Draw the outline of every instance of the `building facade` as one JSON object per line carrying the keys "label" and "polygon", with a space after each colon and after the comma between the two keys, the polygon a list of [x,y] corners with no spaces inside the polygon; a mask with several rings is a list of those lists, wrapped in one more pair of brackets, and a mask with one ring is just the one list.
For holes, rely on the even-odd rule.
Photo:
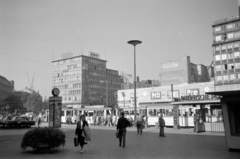
{"label": "building facade", "polygon": [[12,93],[13,93],[14,89],[14,81],[10,81],[8,80],[4,77],[0,75],[0,106],[3,106],[3,100],[7,97]]}
{"label": "building facade", "polygon": [[212,75],[213,74],[209,75],[209,67],[205,66],[201,64],[195,64],[190,61],[190,57],[188,56],[183,56],[185,57],[180,57],[180,59],[179,60],[171,61],[166,62],[161,64],[160,82],[161,86],[169,86],[172,84],[176,85],[177,84],[181,84],[185,83],[189,84],[190,83],[207,82],[211,81],[211,77]]}
{"label": "building facade", "polygon": [[214,22],[212,26],[213,30],[213,45],[212,43],[213,51],[214,62],[215,72],[215,91],[219,91],[238,90],[240,89],[240,55],[239,51],[240,43],[240,25],[239,16],[233,16],[233,17],[222,19]]}
{"label": "building facade", "polygon": [[71,108],[82,108],[85,106],[96,105],[113,106],[116,104],[116,100],[114,100],[114,93],[121,88],[121,79],[116,70],[111,70],[106,68],[106,60],[99,59],[99,54],[91,52],[89,56],[82,55],[71,57],[68,52],[68,57],[64,54],[62,59],[58,60],[52,61],[53,73],[52,82],[53,88],[60,88],[60,94],[63,98],[62,102],[64,107]]}

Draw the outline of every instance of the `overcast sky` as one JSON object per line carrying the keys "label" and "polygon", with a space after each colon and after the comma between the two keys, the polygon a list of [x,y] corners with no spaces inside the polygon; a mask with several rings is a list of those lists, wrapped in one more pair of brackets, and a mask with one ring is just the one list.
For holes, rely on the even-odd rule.
{"label": "overcast sky", "polygon": [[212,60],[212,28],[213,20],[222,19],[228,17],[238,15],[238,4],[237,0],[0,0],[0,74],[10,80],[15,80],[15,90],[23,90],[28,84],[27,73],[31,81],[35,70],[34,88],[43,96],[51,96],[52,80],[52,71],[51,60],[56,60],[61,58],[61,54],[68,52],[72,52],[74,56],[82,54],[88,55],[89,51],[95,52],[100,54],[102,59],[107,59],[107,68],[122,71],[133,74],[133,46],[126,43],[128,40],[141,40],[143,44],[136,46],[137,58],[137,75],[140,76],[140,80],[151,79],[159,80],[160,68],[161,63],[171,60],[177,60],[182,56],[190,56],[191,62],[197,64],[210,65]]}

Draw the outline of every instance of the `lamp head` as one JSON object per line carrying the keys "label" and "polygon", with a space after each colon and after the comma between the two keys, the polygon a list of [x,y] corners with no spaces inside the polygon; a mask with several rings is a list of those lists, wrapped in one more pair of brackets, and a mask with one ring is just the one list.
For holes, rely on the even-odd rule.
{"label": "lamp head", "polygon": [[127,42],[129,43],[127,44],[131,44],[135,46],[138,44],[141,44],[142,42],[138,40],[132,40]]}

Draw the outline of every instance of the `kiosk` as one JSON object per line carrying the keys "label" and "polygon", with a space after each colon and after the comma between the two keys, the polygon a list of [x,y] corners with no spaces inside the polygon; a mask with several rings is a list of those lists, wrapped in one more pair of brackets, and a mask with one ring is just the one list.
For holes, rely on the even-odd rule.
{"label": "kiosk", "polygon": [[221,99],[221,103],[223,114],[223,118],[225,131],[226,143],[229,150],[229,151],[240,150],[240,90],[236,90],[238,91],[233,91],[213,92],[208,92],[207,94],[215,95],[219,95],[223,97]]}

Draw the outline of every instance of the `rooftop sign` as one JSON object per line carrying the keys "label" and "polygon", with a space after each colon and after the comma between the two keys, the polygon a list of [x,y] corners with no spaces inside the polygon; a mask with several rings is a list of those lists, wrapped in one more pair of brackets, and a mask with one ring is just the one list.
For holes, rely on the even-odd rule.
{"label": "rooftop sign", "polygon": [[68,53],[63,53],[61,56],[63,59],[70,58],[74,55],[73,54],[72,52],[66,52]]}
{"label": "rooftop sign", "polygon": [[100,54],[99,53],[89,52],[89,56],[91,57],[100,59]]}

